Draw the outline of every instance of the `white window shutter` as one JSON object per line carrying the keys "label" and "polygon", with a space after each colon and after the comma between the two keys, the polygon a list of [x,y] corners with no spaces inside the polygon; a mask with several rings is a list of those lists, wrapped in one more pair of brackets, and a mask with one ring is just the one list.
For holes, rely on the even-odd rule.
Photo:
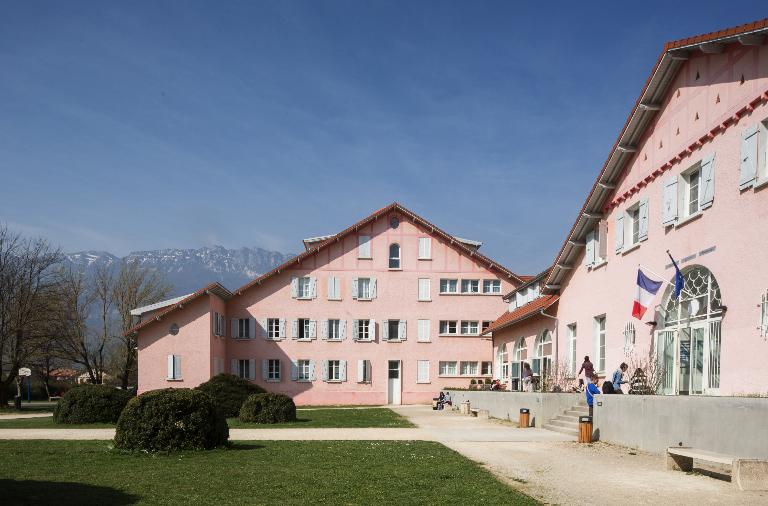
{"label": "white window shutter", "polygon": [[376,340],[376,320],[370,317],[369,322],[369,339],[372,340]]}
{"label": "white window shutter", "polygon": [[249,359],[248,362],[249,364],[248,379],[255,379],[256,375],[255,374],[255,359]]}
{"label": "white window shutter", "polygon": [[292,325],[291,336],[294,340],[298,338],[298,321],[296,320],[292,320]]}
{"label": "white window shutter", "polygon": [[260,329],[259,329],[261,336],[265,338],[268,337],[268,320],[265,318],[259,320]]}
{"label": "white window shutter", "polygon": [[327,294],[327,298],[330,300],[335,299],[335,284],[336,278],[332,276],[331,275],[328,279]]}
{"label": "white window shutter", "polygon": [[341,300],[341,279],[335,276],[334,281],[334,298],[338,300]]}
{"label": "white window shutter", "polygon": [[589,266],[593,264],[595,260],[595,235],[594,230],[590,230],[586,236],[586,240],[584,262],[585,266]]}
{"label": "white window shutter", "polygon": [[677,195],[678,180],[678,176],[670,176],[664,181],[663,200],[663,213],[662,222],[664,226],[668,226],[674,224],[678,216],[678,193]]}
{"label": "white window shutter", "polygon": [[401,320],[399,321],[398,330],[398,337],[401,341],[405,341],[407,336],[406,335],[406,322],[405,320]]}
{"label": "white window shutter", "polygon": [[354,299],[358,299],[359,295],[359,291],[358,287],[359,285],[358,278],[353,278],[352,283],[352,298]]}
{"label": "white window shutter", "polygon": [[322,380],[328,382],[329,366],[328,360],[323,360],[322,363],[323,370],[322,371]]}
{"label": "white window shutter", "polygon": [[388,340],[389,338],[389,329],[388,320],[382,320],[381,326],[382,328],[381,332],[381,336],[382,340]]}
{"label": "white window shutter", "polygon": [[615,237],[615,249],[616,253],[620,253],[623,248],[624,242],[624,211],[619,211],[616,217],[615,224],[616,224],[614,233]]}
{"label": "white window shutter", "polygon": [[295,299],[296,298],[298,297],[298,278],[294,276],[294,277],[291,278],[291,297]]}
{"label": "white window shutter", "polygon": [[344,382],[347,381],[346,366],[346,360],[340,360],[339,362],[340,374],[340,380]]}
{"label": "white window shutter", "polygon": [[174,357],[172,354],[167,356],[167,379],[174,379]]}
{"label": "white window shutter", "polygon": [[293,381],[297,381],[298,379],[298,361],[292,359],[291,364],[291,380]]}
{"label": "white window shutter", "polygon": [[353,340],[357,340],[359,335],[359,320],[355,319],[353,321],[353,327],[352,329],[353,333],[353,337],[352,335]]}
{"label": "white window shutter", "polygon": [[316,321],[312,319],[309,323],[309,327],[310,339],[315,339],[317,338],[317,334]]}
{"label": "white window shutter", "polygon": [[268,360],[266,359],[262,359],[261,363],[262,373],[262,378],[264,381],[268,380]]}
{"label": "white window shutter", "polygon": [[759,124],[755,124],[745,130],[742,134],[741,159],[740,168],[739,189],[742,190],[753,185],[756,177],[757,165],[758,139]]}
{"label": "white window shutter", "polygon": [[638,240],[641,241],[647,240],[648,236],[648,216],[649,198],[643,198],[639,203],[639,227]]}
{"label": "white window shutter", "polygon": [[279,321],[279,325],[280,339],[284,339],[286,336],[286,320],[284,319],[280,319]]}
{"label": "white window shutter", "polygon": [[239,376],[238,365],[238,360],[236,359],[231,359],[230,368],[230,374],[237,376]]}
{"label": "white window shutter", "polygon": [[174,358],[174,378],[177,379],[181,379],[182,375],[181,374],[181,356],[175,355]]}
{"label": "white window shutter", "polygon": [[364,382],[365,380],[365,360],[358,360],[357,363],[357,381],[360,382]]}
{"label": "white window shutter", "polygon": [[314,360],[310,360],[310,379],[311,381],[315,381],[316,379],[315,366],[315,362]]}
{"label": "white window shutter", "polygon": [[607,220],[604,219],[599,222],[598,227],[597,238],[596,236],[597,245],[595,257],[603,260],[607,260],[607,233],[608,225]]}
{"label": "white window shutter", "polygon": [[428,278],[418,278],[418,300],[423,301],[430,300],[431,296],[430,291],[431,293],[431,280]]}
{"label": "white window shutter", "polygon": [[249,333],[248,337],[252,339],[256,337],[257,333],[256,328],[256,319],[254,318],[249,318]]}
{"label": "white window shutter", "polygon": [[315,277],[311,277],[310,280],[310,298],[314,300],[317,296],[317,278]]}
{"label": "white window shutter", "polygon": [[422,342],[426,342],[430,341],[430,320],[422,319],[418,321],[418,341]]}
{"label": "white window shutter", "polygon": [[327,340],[329,336],[329,320],[326,319],[322,321],[321,336],[322,340]]}
{"label": "white window shutter", "polygon": [[340,340],[344,340],[346,337],[346,320],[340,320],[339,323],[339,336]]}
{"label": "white window shutter", "polygon": [[703,210],[712,206],[714,198],[715,172],[715,154],[713,153],[706,156],[701,163],[701,191],[701,200],[700,205]]}
{"label": "white window shutter", "polygon": [[377,296],[377,283],[376,278],[372,277],[371,279],[370,277],[370,293],[371,291],[370,298],[374,300]]}
{"label": "white window shutter", "polygon": [[239,333],[238,320],[239,319],[232,319],[231,322],[231,337],[233,338],[237,338],[241,337]]}

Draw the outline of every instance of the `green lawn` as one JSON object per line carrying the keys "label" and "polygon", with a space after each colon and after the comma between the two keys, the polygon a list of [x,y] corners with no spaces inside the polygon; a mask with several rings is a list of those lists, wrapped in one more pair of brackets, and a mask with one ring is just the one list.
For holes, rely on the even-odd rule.
{"label": "green lawn", "polygon": [[[414,425],[405,418],[386,408],[356,409],[328,408],[324,409],[317,409],[297,410],[297,422],[264,425],[242,423],[236,418],[227,419],[230,428],[376,428],[401,427],[414,427]],[[54,423],[52,417],[5,420],[0,420],[0,429],[21,428],[60,428],[64,429],[73,428],[112,428],[114,424],[86,424],[78,425],[58,424]]]}
{"label": "green lawn", "polygon": [[478,504],[534,505],[534,500],[515,491],[497,480],[480,466],[437,442],[283,441],[232,444],[231,449],[156,455],[122,453],[111,449],[107,442],[91,441],[30,441],[0,441],[0,493],[4,504],[34,505],[47,504],[114,505],[136,504],[179,505],[309,504],[313,503],[334,504]]}

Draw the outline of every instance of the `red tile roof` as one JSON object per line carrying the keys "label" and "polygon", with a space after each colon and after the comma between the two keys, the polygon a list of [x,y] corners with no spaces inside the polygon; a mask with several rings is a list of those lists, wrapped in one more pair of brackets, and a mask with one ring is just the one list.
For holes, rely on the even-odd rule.
{"label": "red tile roof", "polygon": [[482,333],[484,335],[511,326],[532,316],[533,316],[550,307],[559,299],[559,295],[544,295],[512,311],[507,311],[498,318]]}

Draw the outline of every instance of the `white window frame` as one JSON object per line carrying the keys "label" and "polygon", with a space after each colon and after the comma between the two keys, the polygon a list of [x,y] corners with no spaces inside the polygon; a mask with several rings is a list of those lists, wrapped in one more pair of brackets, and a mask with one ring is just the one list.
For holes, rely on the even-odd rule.
{"label": "white window frame", "polygon": [[760,311],[760,322],[758,328],[760,332],[760,337],[764,338],[768,338],[768,288],[761,296],[761,302],[758,306]]}
{"label": "white window frame", "polygon": [[638,202],[624,210],[625,219],[624,217],[624,249],[625,251],[640,243],[640,203]]}
{"label": "white window frame", "polygon": [[267,381],[274,382],[279,382],[281,378],[281,361],[278,359],[267,359]]}
{"label": "white window frame", "polygon": [[[440,278],[440,294],[455,294],[459,293],[459,280],[456,278]],[[449,288],[453,288],[452,290]]]}
{"label": "white window frame", "polygon": [[301,299],[304,300],[312,298],[312,278],[308,276],[301,276],[297,278],[297,299]]}
{"label": "white window frame", "polygon": [[431,320],[427,319],[419,319],[417,326],[418,333],[417,334],[417,342],[430,342],[431,340],[430,334]]}
{"label": "white window frame", "polygon": [[460,361],[460,371],[459,375],[464,376],[478,376],[478,361]]}
{"label": "white window frame", "polygon": [[341,382],[341,360],[336,359],[332,360],[327,360],[327,367],[328,373],[327,380],[329,382]]}
{"label": "white window frame", "polygon": [[[371,331],[371,319],[359,319],[356,331],[355,340],[358,341],[372,341],[373,337]],[[366,337],[360,337],[364,335]]]}
{"label": "white window frame", "polygon": [[480,294],[480,279],[461,279],[461,284],[460,282],[461,290],[462,294]]}
{"label": "white window frame", "polygon": [[[459,335],[459,322],[456,320],[440,320],[439,325],[439,335],[452,336]],[[454,328],[453,332],[450,332],[451,325]]]}
{"label": "white window frame", "polygon": [[[678,212],[679,220],[682,221],[696,216],[701,213],[702,209],[701,201],[702,199],[702,179],[701,160],[681,173],[678,180],[679,193]],[[691,209],[692,202],[696,203],[695,208]],[[695,187],[695,198],[692,198],[692,194]]]}
{"label": "white window frame", "polygon": [[[399,243],[390,243],[388,250],[388,270],[402,270],[402,249]],[[395,257],[392,252],[393,247],[397,247],[397,253]]]}
{"label": "white window frame", "polygon": [[358,259],[372,259],[371,242],[371,235],[358,235]]}
{"label": "white window frame", "polygon": [[305,359],[300,359],[296,361],[297,365],[297,381],[306,382],[311,381],[312,373],[311,369],[312,365],[311,360]]}
{"label": "white window frame", "polygon": [[430,384],[430,360],[417,360],[417,375],[416,384]]}
{"label": "white window frame", "polygon": [[578,363],[577,358],[577,337],[578,327],[576,323],[567,324],[568,344],[568,372],[571,377],[576,376],[577,367]]}
{"label": "white window frame", "polygon": [[328,328],[327,341],[341,341],[341,319],[328,319],[327,322]]}
{"label": "white window frame", "polygon": [[312,339],[311,334],[311,318],[297,318],[296,322],[297,324],[297,329],[296,340],[301,341],[308,341]]}
{"label": "white window frame", "polygon": [[251,364],[251,360],[247,359],[237,359],[237,377],[245,379],[251,379],[254,375],[254,371],[250,371]]}
{"label": "white window frame", "polygon": [[[357,279],[358,285],[358,293],[357,300],[372,300],[372,278],[368,277],[362,277]],[[365,285],[365,291],[362,289]]]}
{"label": "white window frame", "polygon": [[482,377],[483,376],[492,376],[493,372],[493,362],[491,361],[481,361],[480,372]]}
{"label": "white window frame", "polygon": [[418,278],[418,301],[431,301],[431,278]]}
{"label": "white window frame", "polygon": [[496,295],[501,294],[501,280],[497,279],[483,279],[483,285],[482,289],[484,294],[491,294]]}
{"label": "white window frame", "polygon": [[250,329],[252,322],[250,318],[238,318],[238,334],[235,338],[242,339],[247,339],[254,335],[253,331],[256,329]]}
{"label": "white window frame", "polygon": [[330,276],[328,279],[328,300],[338,301],[342,300],[341,295],[341,278],[334,276]]}
{"label": "white window frame", "polygon": [[214,312],[214,335],[221,337],[225,336],[225,324],[223,315],[217,312]]}
{"label": "white window frame", "polygon": [[431,251],[431,237],[419,237],[418,242],[418,260],[432,260]]}
{"label": "white window frame", "polygon": [[457,376],[457,369],[458,365],[457,361],[439,361],[439,376],[450,377]]}
{"label": "white window frame", "polygon": [[285,337],[281,332],[281,318],[267,318],[267,339],[272,340],[279,340]]}
{"label": "white window frame", "polygon": [[607,323],[606,314],[595,316],[593,320],[594,332],[595,360],[595,367],[597,373],[605,373],[606,358],[605,354],[606,350],[606,329]]}
{"label": "white window frame", "polygon": [[182,380],[181,365],[181,355],[175,354],[168,356],[168,374],[166,379],[170,381],[178,381]]}
{"label": "white window frame", "polygon": [[460,323],[460,334],[465,335],[472,336],[479,335],[479,321],[473,321],[462,320]]}

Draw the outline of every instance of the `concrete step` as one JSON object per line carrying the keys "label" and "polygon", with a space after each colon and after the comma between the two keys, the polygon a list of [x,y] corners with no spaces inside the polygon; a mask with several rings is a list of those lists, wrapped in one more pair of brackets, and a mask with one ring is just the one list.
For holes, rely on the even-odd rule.
{"label": "concrete step", "polygon": [[543,427],[544,429],[565,434],[577,437],[579,432],[577,428],[575,429],[549,424],[544,424]]}
{"label": "concrete step", "polygon": [[570,416],[578,418],[580,416],[586,416],[590,413],[586,407],[584,410],[575,410],[573,409],[565,411],[564,413],[566,416]]}
{"label": "concrete step", "polygon": [[555,418],[549,422],[550,425],[576,430],[578,429],[578,422],[577,422]]}
{"label": "concrete step", "polygon": [[558,420],[566,422],[573,423],[578,425],[579,421],[578,417],[571,416],[565,415],[558,415],[552,420]]}

